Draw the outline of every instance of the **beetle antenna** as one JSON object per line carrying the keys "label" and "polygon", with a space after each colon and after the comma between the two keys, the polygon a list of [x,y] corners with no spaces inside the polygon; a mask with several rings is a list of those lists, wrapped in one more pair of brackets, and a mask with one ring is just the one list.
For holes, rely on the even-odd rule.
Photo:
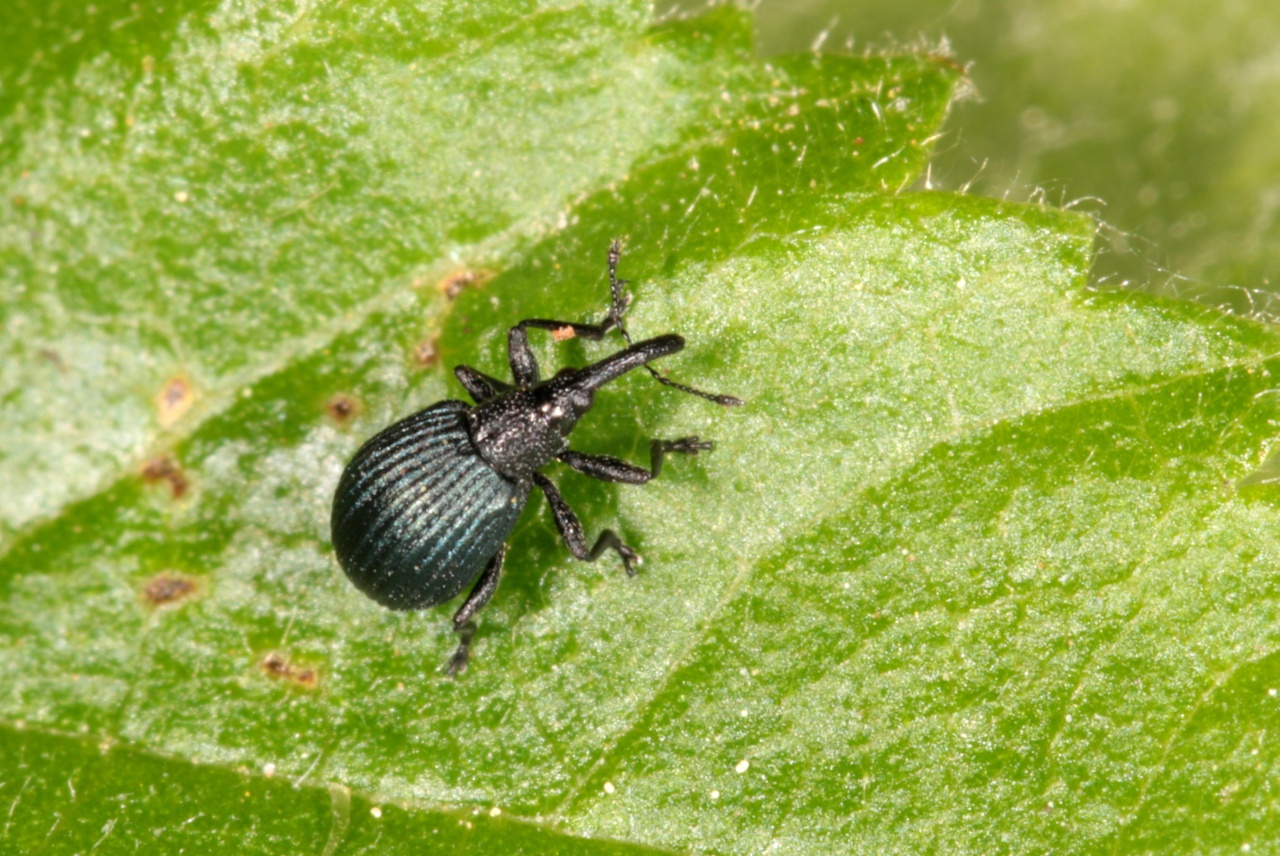
{"label": "beetle antenna", "polygon": [[[623,289],[629,281],[617,278],[617,270],[621,254],[621,241],[615,238],[611,243],[608,254],[608,270],[611,294],[611,305],[609,314],[604,324],[605,329],[616,328],[629,346],[633,344],[632,340],[622,321],[622,316],[628,307],[629,301]],[[723,406],[740,406],[744,404],[742,400],[733,396],[717,394],[704,391],[673,381],[663,376],[649,364],[645,362],[644,367],[655,380],[662,384],[713,402]]]}
{"label": "beetle antenna", "polygon": [[620,260],[621,250],[621,243],[620,239],[614,239],[611,243],[608,254],[608,270],[611,294],[611,306],[609,314],[604,326],[615,326],[627,342],[631,345],[631,339],[623,326],[621,318],[629,304],[624,294],[623,287],[630,282],[617,278],[617,268]]}

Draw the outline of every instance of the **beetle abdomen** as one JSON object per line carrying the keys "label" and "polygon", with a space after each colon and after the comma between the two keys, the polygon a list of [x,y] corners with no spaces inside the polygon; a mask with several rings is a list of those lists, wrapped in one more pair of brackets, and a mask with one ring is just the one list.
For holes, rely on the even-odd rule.
{"label": "beetle abdomen", "polygon": [[527,500],[529,487],[505,479],[477,454],[469,437],[465,403],[451,400],[435,404],[385,429],[367,442],[345,468],[334,498],[331,522],[332,541],[341,566],[358,589],[386,607],[403,610],[432,606],[453,598],[474,579],[507,539]]}

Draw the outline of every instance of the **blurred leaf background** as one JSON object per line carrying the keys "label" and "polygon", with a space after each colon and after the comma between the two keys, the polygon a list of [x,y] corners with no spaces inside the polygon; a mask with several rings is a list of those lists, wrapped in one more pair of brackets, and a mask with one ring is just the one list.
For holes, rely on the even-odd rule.
{"label": "blurred leaf background", "polygon": [[[1276,335],[1268,325],[1279,14],[1263,4],[1047,3],[777,4],[685,17],[635,4],[219,3],[18,3],[0,13],[0,283],[3,331],[0,533],[0,843],[13,852],[509,852],[534,853],[1235,852],[1274,841],[1279,628],[1275,488],[1234,489],[1273,446]],[[570,561],[538,501],[517,530],[507,579],[484,619],[472,672],[455,683],[436,671],[453,646],[445,609],[396,616],[362,599],[341,577],[327,547],[327,503],[343,461],[378,427],[457,390],[445,370],[460,361],[504,375],[504,326],[525,316],[593,317],[604,302],[603,248],[625,236],[634,333],[683,332],[691,347],[663,367],[677,378],[748,398],[743,411],[722,411],[631,377],[609,388],[574,446],[640,460],[648,437],[700,433],[718,446],[635,491],[555,475],[590,531],[615,525],[649,560],[638,579]],[[541,344],[544,366],[594,359],[606,346]]]}
{"label": "blurred leaf background", "polygon": [[935,185],[1017,200],[1042,198],[1055,205],[1076,203],[1104,221],[1097,277],[1272,318],[1278,245],[1276,123],[1280,114],[1280,10],[1265,2],[1066,0],[925,0],[896,4],[807,0],[766,2],[759,7],[760,49],[768,55],[822,46],[861,50],[870,46],[946,38],[960,61],[968,63],[979,98],[960,104],[931,168]]}

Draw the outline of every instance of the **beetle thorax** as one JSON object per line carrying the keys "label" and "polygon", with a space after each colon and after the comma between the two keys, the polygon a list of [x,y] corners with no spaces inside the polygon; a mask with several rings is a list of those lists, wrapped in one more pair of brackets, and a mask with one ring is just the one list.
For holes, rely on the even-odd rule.
{"label": "beetle thorax", "polygon": [[568,385],[554,379],[529,389],[514,389],[497,396],[474,409],[469,415],[471,438],[481,456],[502,475],[518,480],[527,479],[540,468],[550,463],[568,448],[567,436],[583,413],[590,407],[590,394],[570,392]]}

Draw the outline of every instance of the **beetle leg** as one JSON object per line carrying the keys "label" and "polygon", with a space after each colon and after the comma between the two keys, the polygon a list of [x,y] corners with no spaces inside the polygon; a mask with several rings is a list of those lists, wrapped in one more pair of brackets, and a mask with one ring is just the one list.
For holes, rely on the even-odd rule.
{"label": "beetle leg", "polygon": [[562,334],[560,338],[582,338],[594,341],[602,339],[607,332],[617,328],[629,345],[631,341],[621,323],[621,318],[630,304],[630,296],[625,294],[624,288],[630,281],[617,278],[617,270],[621,254],[621,241],[616,239],[611,242],[608,257],[608,270],[611,298],[609,310],[604,320],[598,324],[584,324],[538,319],[530,319],[520,322],[519,326],[556,331],[572,330],[572,337]]}
{"label": "beetle leg", "polygon": [[489,601],[497,589],[505,556],[506,548],[505,543],[487,564],[482,574],[465,601],[453,616],[453,624],[459,636],[459,645],[446,666],[446,673],[455,676],[465,671],[471,642],[476,630],[476,625],[473,618]]}
{"label": "beetle leg", "polygon": [[446,665],[445,672],[449,675],[455,677],[466,671],[470,645],[477,628],[474,621],[468,621],[456,630],[460,639],[458,646]]}
{"label": "beetle leg", "polygon": [[618,553],[629,576],[635,576],[635,565],[640,563],[640,557],[630,548],[626,546],[612,530],[604,529],[592,547],[588,550],[582,525],[573,511],[552,482],[540,473],[534,473],[533,480],[544,493],[551,508],[557,528],[568,545],[571,552],[578,560],[593,562],[606,550],[613,549]]}
{"label": "beetle leg", "polygon": [[477,404],[481,404],[497,395],[507,391],[513,388],[509,384],[480,372],[466,365],[457,365],[454,370],[455,376]]}
{"label": "beetle leg", "polygon": [[599,324],[589,324],[543,319],[527,319],[519,322],[518,326],[523,329],[528,328],[547,330],[553,332],[554,336],[558,341],[574,338],[579,338],[595,341],[602,339],[616,324],[611,314],[605,321]]}
{"label": "beetle leg", "polygon": [[630,301],[621,293],[626,281],[617,279],[616,270],[620,245],[616,240],[610,249],[610,280],[612,299],[609,311],[602,322],[594,324],[545,319],[526,319],[509,329],[508,341],[509,359],[516,384],[527,387],[539,381],[538,367],[528,344],[526,329],[550,330],[557,341],[575,338],[597,341],[602,339],[610,330],[618,329],[630,344],[630,340],[621,324],[621,316]]}
{"label": "beetle leg", "polygon": [[580,338],[594,341],[602,339],[608,331],[619,325],[612,311],[603,323],[590,324],[544,319],[525,319],[508,330],[508,343],[509,361],[516,384],[523,387],[531,386],[539,381],[540,375],[536,360],[528,344],[527,329],[550,330],[558,341],[573,338]]}
{"label": "beetle leg", "polygon": [[661,472],[665,453],[673,452],[696,455],[700,451],[712,450],[713,443],[700,441],[696,435],[675,440],[653,440],[650,445],[651,465],[648,470],[611,456],[586,454],[570,450],[559,455],[559,460],[579,472],[602,481],[635,484],[642,484],[658,476]]}
{"label": "beetle leg", "polygon": [[538,383],[540,379],[540,374],[536,359],[529,346],[527,335],[522,326],[510,327],[508,333],[508,349],[509,363],[516,386],[526,388]]}

